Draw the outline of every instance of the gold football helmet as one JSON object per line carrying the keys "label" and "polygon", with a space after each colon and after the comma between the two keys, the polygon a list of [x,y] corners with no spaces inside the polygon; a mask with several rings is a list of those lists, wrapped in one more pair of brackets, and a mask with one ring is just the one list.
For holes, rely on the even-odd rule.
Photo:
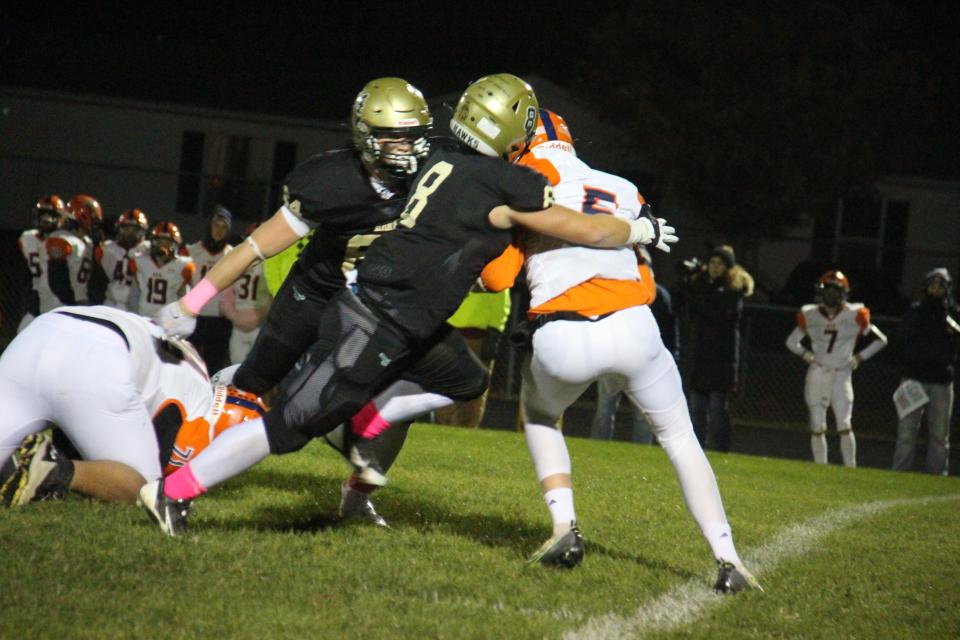
{"label": "gold football helmet", "polygon": [[[432,126],[433,119],[421,92],[404,79],[386,77],[373,80],[366,84],[355,99],[351,115],[351,125],[354,145],[360,154],[362,162],[370,173],[382,179],[411,179],[417,172],[421,163],[429,153],[428,133]],[[389,143],[385,147],[381,139],[402,139],[410,141],[409,150],[394,150]]]}
{"label": "gold football helmet", "polygon": [[530,85],[518,77],[511,74],[502,73],[483,77],[469,85],[460,98],[450,123],[451,132],[465,145],[484,155],[501,158],[513,162],[525,151],[536,130],[539,105],[535,94]]}

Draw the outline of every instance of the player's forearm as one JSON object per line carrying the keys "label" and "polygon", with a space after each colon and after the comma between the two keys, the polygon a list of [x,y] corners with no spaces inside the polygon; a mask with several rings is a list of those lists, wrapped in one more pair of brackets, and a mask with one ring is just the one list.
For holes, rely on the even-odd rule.
{"label": "player's forearm", "polygon": [[218,292],[230,286],[245,273],[254,262],[274,256],[293,244],[303,235],[299,227],[295,229],[287,220],[287,214],[281,209],[269,220],[255,230],[247,239],[224,256],[209,270],[204,278],[188,295],[181,299],[181,307],[194,314]]}
{"label": "player's forearm", "polygon": [[802,329],[796,327],[786,340],[786,347],[793,353],[798,356],[802,357],[806,350],[802,347],[802,340],[805,334]]}
{"label": "player's forearm", "polygon": [[555,203],[549,208],[539,212],[531,213],[517,213],[510,216],[514,223],[541,234],[558,238],[572,243],[598,247],[618,247],[627,244],[631,234],[631,228],[628,223],[613,216],[589,216]]}

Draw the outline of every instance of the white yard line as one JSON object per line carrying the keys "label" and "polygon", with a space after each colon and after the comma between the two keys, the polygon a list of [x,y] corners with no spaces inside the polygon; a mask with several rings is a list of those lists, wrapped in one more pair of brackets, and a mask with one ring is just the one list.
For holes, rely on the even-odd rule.
{"label": "white yard line", "polygon": [[[647,633],[670,631],[692,622],[705,615],[713,608],[727,601],[728,597],[716,595],[709,588],[711,578],[693,579],[671,590],[626,616],[610,614],[593,618],[580,628],[564,633],[563,640],[582,640],[628,638],[643,638]],[[763,575],[774,571],[779,563],[806,554],[825,536],[854,522],[898,506],[935,503],[960,500],[960,494],[932,497],[897,499],[873,502],[839,508],[785,529],[770,542],[744,556],[744,564],[763,582]]]}

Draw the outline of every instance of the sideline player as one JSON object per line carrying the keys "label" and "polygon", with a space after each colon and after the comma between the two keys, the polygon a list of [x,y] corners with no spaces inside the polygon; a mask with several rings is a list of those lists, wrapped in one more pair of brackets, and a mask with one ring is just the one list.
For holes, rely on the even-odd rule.
{"label": "sideline player", "polygon": [[196,267],[191,258],[181,255],[182,235],[177,225],[171,222],[163,221],[154,226],[151,232],[149,252],[134,256],[130,262],[130,270],[132,277],[129,308],[136,313],[153,319],[166,304],[185,293],[193,279]]}
{"label": "sideline player", "polygon": [[[559,425],[564,412],[596,379],[605,379],[644,412],[675,469],[687,506],[715,555],[719,573],[714,589],[727,593],[759,585],[739,560],[712,469],[696,439],[675,360],[664,346],[649,304],[656,295],[651,271],[640,261],[634,247],[595,249],[560,241],[539,234],[519,234],[531,296],[529,330],[532,335],[532,353],[525,359],[522,371],[521,402],[526,440],[545,500],[553,520],[553,534],[529,561],[574,568],[583,558],[582,536],[577,526],[573,500],[570,457]],[[610,217],[630,221],[642,216],[649,207],[633,184],[619,177],[592,169],[577,157],[567,123],[555,113],[540,108],[537,131],[524,162],[545,174],[554,185],[557,202],[597,217]],[[669,252],[669,246],[661,241],[656,247]],[[520,270],[519,263],[509,276],[510,280]]]}
{"label": "sideline player", "polygon": [[[6,505],[17,505],[64,492],[68,488],[105,500],[133,502],[140,487],[185,463],[228,427],[266,412],[258,397],[221,385],[213,390],[203,362],[188,342],[168,338],[156,324],[138,315],[104,306],[60,307],[35,319],[7,348],[0,359],[0,458],[4,468],[0,494]],[[38,435],[51,421],[64,431],[84,459],[73,463],[56,452],[48,438]]]}
{"label": "sideline player", "polygon": [[[229,347],[233,324],[223,314],[220,308],[221,295],[217,295],[202,307],[198,315],[195,331],[190,335],[190,339],[212,371],[219,371],[230,364]],[[190,284],[195,286],[217,262],[234,247],[226,241],[232,225],[232,213],[221,205],[217,205],[210,219],[206,235],[200,240],[184,246],[184,254],[191,258],[195,266],[194,281]]]}
{"label": "sideline player", "polygon": [[[189,295],[168,307],[158,320],[163,326],[183,336],[193,333],[193,316],[218,292],[236,282],[255,262],[278,254],[309,234],[309,238],[278,292],[250,353],[233,376],[238,387],[263,395],[276,386],[317,339],[318,321],[332,296],[344,287],[347,273],[356,268],[373,239],[396,228],[410,183],[429,154],[432,117],[420,91],[401,78],[377,78],[367,83],[357,95],[350,113],[353,147],[321,153],[300,164],[286,177],[282,207],[212,268]],[[330,436],[328,442],[354,464],[356,471],[342,487],[341,515],[385,525],[368,497],[380,483],[401,449],[409,424],[402,424],[377,437],[362,454],[352,446],[356,439],[352,428]],[[440,389],[453,397],[467,395],[486,385],[487,375],[480,362],[459,358],[468,347],[451,342],[450,348],[436,354],[449,363],[449,378]],[[407,406],[410,413],[394,416],[403,421],[452,402],[436,394],[423,394],[418,404],[412,397],[390,403],[391,407]],[[387,400],[398,391],[389,389],[378,401],[378,419],[388,420]],[[422,389],[410,382],[401,388],[414,395]]]}
{"label": "sideline player", "polygon": [[[856,444],[851,422],[854,396],[852,382],[852,371],[887,345],[887,337],[871,322],[869,309],[861,303],[847,302],[850,289],[848,278],[841,271],[828,271],[821,276],[816,287],[817,303],[804,305],[797,315],[797,325],[786,340],[786,347],[809,365],[805,380],[804,395],[808,410],[813,458],[816,463],[826,464],[828,460],[827,443],[825,434],[827,426],[827,407],[832,408],[837,427],[844,466],[856,467]],[[854,354],[857,338],[872,335],[874,339],[858,353]],[[805,349],[802,343],[804,336],[810,340],[811,350]]]}
{"label": "sideline player", "polygon": [[104,304],[116,309],[129,310],[133,276],[130,265],[133,259],[149,252],[149,243],[145,238],[149,223],[146,214],[136,207],[125,211],[118,217],[115,226],[115,239],[107,239],[100,250],[95,252],[96,262],[105,275],[107,282]]}
{"label": "sideline player", "polygon": [[[223,292],[220,304],[221,313],[233,324],[229,345],[229,356],[231,364],[241,364],[250,352],[268,313],[272,300],[263,271],[263,262],[256,262],[248,268],[242,276],[228,289]],[[257,228],[258,222],[248,227],[243,235],[244,240]]]}
{"label": "sideline player", "polygon": [[[462,94],[450,125],[460,144],[436,151],[418,175],[397,230],[381,236],[369,246],[357,275],[357,294],[346,288],[337,294],[320,319],[319,338],[283,382],[277,405],[260,421],[252,421],[226,434],[191,462],[165,480],[146,485],[140,492],[140,503],[165,532],[174,536],[185,530],[189,501],[209,488],[248,469],[268,455],[292,452],[355,415],[365,416],[363,438],[370,438],[383,424],[370,398],[403,375],[442,381],[449,376],[449,362],[432,356],[457,334],[445,321],[452,315],[485,266],[508,247],[512,228],[520,225],[577,243],[613,247],[675,239],[661,221],[647,219],[624,221],[608,217],[589,216],[553,204],[552,188],[540,174],[512,163],[525,151],[535,129],[538,105],[531,86],[514,75],[500,73],[477,80]],[[486,385],[471,390],[478,396]]]}
{"label": "sideline player", "polygon": [[21,320],[18,331],[22,331],[36,316],[59,305],[56,297],[49,286],[47,244],[49,237],[60,228],[66,215],[65,204],[59,196],[52,194],[38,199],[34,209],[36,227],[23,232],[18,240],[18,246],[24,258],[31,276],[32,291],[26,306],[27,310]]}
{"label": "sideline player", "polygon": [[41,296],[40,312],[43,313],[59,305],[86,304],[88,283],[92,272],[92,242],[89,236],[90,231],[102,218],[102,210],[98,202],[90,196],[81,195],[72,198],[65,208],[64,220],[60,228],[53,232],[46,241],[46,250],[48,258],[47,285],[53,296],[46,299],[50,306],[43,305],[45,296]]}

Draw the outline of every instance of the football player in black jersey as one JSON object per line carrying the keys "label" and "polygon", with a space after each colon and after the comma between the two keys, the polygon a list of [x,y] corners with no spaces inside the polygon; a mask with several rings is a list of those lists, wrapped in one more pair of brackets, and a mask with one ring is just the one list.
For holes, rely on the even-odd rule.
{"label": "football player in black jersey", "polygon": [[168,535],[185,532],[190,500],[213,486],[248,469],[270,453],[281,454],[294,451],[354,416],[361,416],[361,438],[378,433],[378,407],[369,400],[400,376],[425,381],[427,390],[450,373],[443,368],[449,360],[432,357],[458,335],[446,322],[487,264],[508,248],[512,227],[520,226],[571,242],[601,247],[654,243],[664,249],[677,239],[663,219],[643,218],[627,222],[611,216],[591,216],[554,204],[551,185],[540,174],[513,163],[525,152],[537,123],[538,103],[531,86],[511,74],[497,74],[476,80],[462,95],[450,124],[460,143],[434,152],[415,180],[396,231],[383,235],[371,244],[358,270],[357,293],[341,288],[321,317],[319,336],[282,383],[278,400],[263,419],[233,428],[185,466],[164,480],[148,483],[140,491],[139,502]]}
{"label": "football player in black jersey", "polygon": [[[421,92],[401,78],[381,78],[368,82],[359,93],[350,112],[354,147],[320,153],[297,166],[285,179],[282,208],[245,241],[217,263],[190,294],[163,309],[158,320],[166,329],[189,336],[196,311],[210,295],[231,285],[256,260],[276,254],[316,229],[278,292],[252,350],[231,377],[222,380],[261,396],[278,384],[317,337],[317,322],[331,297],[345,285],[345,274],[358,264],[369,244],[379,235],[396,227],[411,181],[428,156],[432,118]],[[390,468],[405,440],[409,419],[484,388],[489,376],[478,360],[464,357],[467,347],[451,340],[446,349],[434,351],[437,359],[446,361],[447,377],[433,380],[432,393],[424,394],[421,386],[409,383],[386,391],[377,401],[380,416],[404,423],[386,432],[361,454],[350,446],[355,438],[351,430],[337,429],[327,440],[355,464],[357,470],[344,484],[340,509],[342,516],[364,519],[381,525],[385,524],[369,500],[369,493],[385,481],[383,474]],[[387,402],[402,393],[403,401],[390,418]]]}

